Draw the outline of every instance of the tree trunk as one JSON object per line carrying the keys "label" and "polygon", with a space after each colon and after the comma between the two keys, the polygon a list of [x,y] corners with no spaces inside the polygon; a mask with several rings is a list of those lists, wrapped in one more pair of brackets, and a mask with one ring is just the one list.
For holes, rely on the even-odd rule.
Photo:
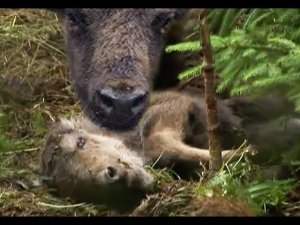
{"label": "tree trunk", "polygon": [[214,75],[214,71],[212,49],[210,40],[209,29],[205,18],[203,18],[200,23],[201,31],[201,41],[203,57],[203,71],[205,87],[205,96],[207,115],[207,124],[209,145],[209,149],[211,158],[209,167],[213,175],[216,172],[221,168],[222,164],[221,150],[220,138],[218,133],[220,125],[218,117],[217,108],[217,102],[215,94]]}

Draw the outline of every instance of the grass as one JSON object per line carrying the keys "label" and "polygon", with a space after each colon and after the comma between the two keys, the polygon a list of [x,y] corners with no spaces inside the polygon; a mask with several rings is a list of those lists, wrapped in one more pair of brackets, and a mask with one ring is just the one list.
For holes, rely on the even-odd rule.
{"label": "grass", "polygon": [[[57,120],[60,115],[74,115],[80,111],[79,103],[74,97],[69,83],[64,46],[64,42],[59,19],[53,13],[43,10],[20,9],[16,10],[0,9],[0,152],[0,215],[5,216],[45,215],[50,216],[109,216],[120,215],[119,213],[109,210],[104,206],[79,202],[79,203],[67,198],[58,198],[50,194],[48,190],[39,184],[39,153],[42,142],[50,124]],[[257,175],[259,170],[246,160],[242,160],[238,163],[226,165],[221,172],[211,179],[205,179],[195,182],[186,182],[179,179],[175,180],[176,175],[169,169],[158,170],[148,166],[149,171],[154,174],[157,179],[157,188],[158,192],[148,196],[135,211],[128,215],[169,216],[182,215],[210,215],[209,209],[220,207],[225,208],[241,208],[247,203],[256,215],[269,215],[268,206],[276,207],[290,215],[299,209],[299,184],[291,188],[295,182],[291,181],[272,181],[266,182]],[[224,201],[224,205],[216,205],[216,204]]]}

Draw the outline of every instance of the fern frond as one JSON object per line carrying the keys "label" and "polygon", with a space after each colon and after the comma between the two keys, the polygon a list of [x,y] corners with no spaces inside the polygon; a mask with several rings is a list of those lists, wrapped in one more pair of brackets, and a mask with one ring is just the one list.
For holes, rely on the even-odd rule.
{"label": "fern frond", "polygon": [[281,38],[276,37],[274,38],[268,38],[267,40],[269,44],[274,46],[278,48],[289,49],[293,49],[297,46],[296,45],[293,41]]}
{"label": "fern frond", "polygon": [[269,77],[255,81],[253,83],[253,87],[258,88],[267,88],[272,86],[276,86],[284,84],[288,84],[291,85],[295,82],[300,80],[300,73],[296,73],[298,74],[293,74],[288,76],[270,77]]}
{"label": "fern frond", "polygon": [[254,29],[254,27],[258,25],[258,23],[262,21],[266,18],[271,17],[269,16],[273,14],[273,13],[272,9],[271,9],[267,11],[263,10],[257,11],[258,16],[257,14],[255,18],[254,16],[253,19],[250,23],[249,21],[249,26],[247,27]]}
{"label": "fern frond", "polygon": [[229,34],[235,22],[235,20],[237,16],[241,10],[242,9],[226,9],[225,16],[223,18],[220,30],[218,34],[221,36],[224,36]]}
{"label": "fern frond", "polygon": [[253,87],[249,85],[243,85],[245,86],[241,86],[233,88],[230,93],[232,94],[230,95],[236,96],[243,95],[251,93],[252,90],[253,92]]}
{"label": "fern frond", "polygon": [[290,52],[290,54],[286,55],[284,55],[280,57],[276,60],[276,65],[285,69],[294,69],[298,70],[300,67],[300,63],[299,65],[300,59],[300,53],[299,49],[295,49],[295,50]]}
{"label": "fern frond", "polygon": [[268,72],[271,77],[278,77],[282,75],[283,74],[282,69],[275,64],[268,64]]}
{"label": "fern frond", "polygon": [[219,36],[213,35],[210,38],[212,47],[213,49],[213,51],[219,51],[217,50],[222,49],[227,46],[226,41],[226,39]]}
{"label": "fern frond", "polygon": [[250,49],[246,49],[242,54],[242,57],[249,58],[254,57],[257,52],[255,49],[251,48],[248,48]]}
{"label": "fern frond", "polygon": [[254,9],[250,11],[248,16],[245,21],[242,28],[243,30],[247,30],[246,29],[248,25],[250,20],[254,17],[255,17],[255,14],[259,13],[259,9]]}
{"label": "fern frond", "polygon": [[221,23],[225,14],[226,10],[227,9],[214,9],[216,10],[212,10],[207,17],[208,21],[210,25],[210,30],[215,33],[218,33],[219,29],[220,29]]}
{"label": "fern frond", "polygon": [[201,48],[200,43],[199,41],[188,41],[190,42],[185,42],[172,45],[166,46],[168,47],[164,50],[168,53],[175,52],[193,52],[200,51]]}
{"label": "fern frond", "polygon": [[267,74],[268,73],[268,69],[266,64],[264,63],[262,63],[258,65],[257,64],[255,68],[251,68],[245,71],[244,72],[241,77],[242,77],[243,80],[247,82],[247,81],[253,79],[251,78],[256,78],[258,76],[263,76]]}
{"label": "fern frond", "polygon": [[183,79],[187,79],[193,77],[194,77],[201,74],[202,66],[203,65],[197,65],[195,66],[194,66],[184,71],[178,75],[178,77],[181,81]]}

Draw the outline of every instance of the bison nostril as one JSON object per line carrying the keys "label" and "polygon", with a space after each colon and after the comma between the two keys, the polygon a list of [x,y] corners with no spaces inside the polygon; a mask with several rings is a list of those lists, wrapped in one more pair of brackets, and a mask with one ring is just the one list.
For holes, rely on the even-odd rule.
{"label": "bison nostril", "polygon": [[147,101],[148,95],[148,94],[144,92],[145,93],[141,93],[137,95],[136,95],[132,102],[132,106],[131,110],[135,115],[139,115],[144,109]]}
{"label": "bison nostril", "polygon": [[98,111],[96,111],[95,114],[97,117],[100,117],[101,113]]}
{"label": "bison nostril", "polygon": [[118,172],[116,168],[109,166],[106,168],[106,173],[105,173],[107,178],[108,178],[109,181],[113,182],[118,180],[119,178]]}
{"label": "bison nostril", "polygon": [[102,94],[98,94],[100,95],[100,99],[102,102],[104,104],[108,107],[112,107],[113,105],[113,100],[114,102],[113,98],[105,94],[101,93]]}
{"label": "bison nostril", "polygon": [[147,96],[147,94],[143,94],[138,96],[133,100],[133,102],[132,106],[135,107],[146,102]]}
{"label": "bison nostril", "polygon": [[115,98],[114,93],[109,89],[103,89],[95,92],[93,102],[94,109],[94,113],[96,117],[100,118],[109,114],[114,110]]}

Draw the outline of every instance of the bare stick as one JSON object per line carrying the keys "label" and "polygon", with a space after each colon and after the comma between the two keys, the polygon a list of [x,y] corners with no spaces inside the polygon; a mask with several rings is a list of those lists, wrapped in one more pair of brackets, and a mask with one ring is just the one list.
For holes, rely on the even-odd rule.
{"label": "bare stick", "polygon": [[215,90],[214,79],[214,71],[212,50],[209,33],[209,29],[205,18],[200,20],[201,34],[201,41],[203,57],[203,69],[205,89],[205,96],[207,115],[207,123],[210,157],[210,162],[209,166],[212,173],[213,174],[219,170],[222,166],[222,162],[220,138],[218,132],[220,125],[217,112],[217,102],[214,90]]}
{"label": "bare stick", "polygon": [[41,149],[38,147],[34,148],[19,150],[4,152],[0,152],[0,155],[9,155],[19,153],[23,153],[37,151]]}

